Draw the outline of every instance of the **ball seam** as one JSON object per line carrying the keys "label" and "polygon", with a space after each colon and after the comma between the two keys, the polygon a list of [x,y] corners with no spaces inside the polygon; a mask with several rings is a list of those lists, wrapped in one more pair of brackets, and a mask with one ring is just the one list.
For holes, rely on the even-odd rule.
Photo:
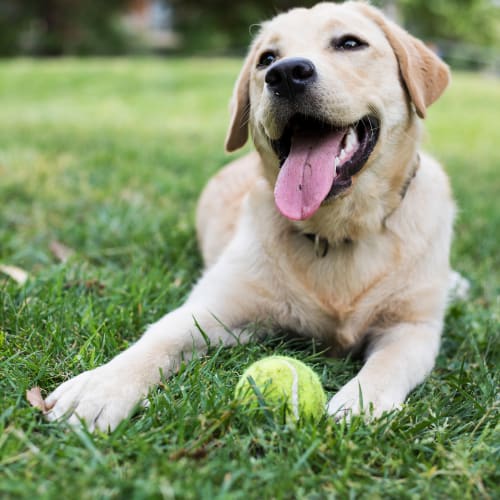
{"label": "ball seam", "polygon": [[292,379],[291,398],[291,409],[294,416],[296,420],[299,420],[300,415],[299,410],[299,397],[298,393],[299,387],[299,379],[297,370],[293,364],[283,359],[282,361],[288,366],[292,373],[293,381]]}

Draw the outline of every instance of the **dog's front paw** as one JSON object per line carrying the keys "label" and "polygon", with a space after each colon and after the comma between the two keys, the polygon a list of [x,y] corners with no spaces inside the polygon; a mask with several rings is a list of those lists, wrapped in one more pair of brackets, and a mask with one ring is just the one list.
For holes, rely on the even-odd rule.
{"label": "dog's front paw", "polygon": [[111,363],[95,369],[85,372],[62,384],[47,397],[46,403],[51,409],[47,415],[48,420],[53,421],[67,418],[69,424],[77,426],[83,421],[91,432],[96,428],[102,431],[112,431],[124,418],[128,417],[140,399],[144,396],[146,391],[142,389],[132,377],[128,377],[121,366]]}
{"label": "dog's front paw", "polygon": [[367,384],[361,385],[359,379],[354,378],[345,385],[339,391],[329,402],[327,406],[327,414],[339,420],[345,417],[348,421],[352,415],[364,415],[370,418],[375,418],[379,417],[385,412],[400,408],[402,403],[401,399],[391,394],[390,390],[382,390]]}

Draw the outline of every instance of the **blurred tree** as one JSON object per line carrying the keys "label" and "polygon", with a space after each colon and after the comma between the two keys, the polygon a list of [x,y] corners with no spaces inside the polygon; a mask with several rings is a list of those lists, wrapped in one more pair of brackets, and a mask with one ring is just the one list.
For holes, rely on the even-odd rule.
{"label": "blurred tree", "polygon": [[399,4],[407,27],[414,33],[424,39],[443,39],[451,41],[466,42],[478,45],[491,45],[499,42],[499,19],[500,11],[498,5],[491,0],[400,0]]}
{"label": "blurred tree", "polygon": [[174,7],[176,28],[183,35],[183,48],[188,51],[193,50],[202,51],[219,50],[224,51],[228,49],[239,52],[246,48],[251,38],[252,26],[256,26],[258,22],[272,17],[278,13],[297,6],[307,7],[316,4],[317,0],[270,0],[242,0],[238,1],[226,0],[170,0],[170,4]]}
{"label": "blurred tree", "polygon": [[104,53],[118,53],[126,50],[125,40],[115,19],[116,12],[123,10],[129,0],[1,0],[0,5],[0,55],[9,55],[21,53],[35,55],[50,55]]}

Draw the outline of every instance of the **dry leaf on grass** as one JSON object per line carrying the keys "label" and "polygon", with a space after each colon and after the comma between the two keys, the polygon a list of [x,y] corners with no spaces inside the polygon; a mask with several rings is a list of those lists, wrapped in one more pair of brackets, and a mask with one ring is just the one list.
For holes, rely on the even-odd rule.
{"label": "dry leaf on grass", "polygon": [[24,270],[20,268],[15,266],[5,265],[0,264],[0,272],[1,272],[8,276],[20,285],[25,284],[29,277],[28,273]]}
{"label": "dry leaf on grass", "polygon": [[34,407],[40,410],[45,414],[51,409],[53,405],[48,405],[45,401],[42,396],[40,387],[34,387],[26,391],[26,397],[29,403]]}
{"label": "dry leaf on grass", "polygon": [[75,252],[73,249],[60,242],[56,240],[50,242],[49,248],[54,257],[58,260],[63,263],[67,262],[67,261]]}
{"label": "dry leaf on grass", "polygon": [[81,280],[75,280],[69,281],[64,284],[64,288],[65,290],[74,288],[81,287],[88,292],[95,292],[100,295],[101,295],[104,289],[105,289],[105,285],[96,279],[90,279],[85,281]]}

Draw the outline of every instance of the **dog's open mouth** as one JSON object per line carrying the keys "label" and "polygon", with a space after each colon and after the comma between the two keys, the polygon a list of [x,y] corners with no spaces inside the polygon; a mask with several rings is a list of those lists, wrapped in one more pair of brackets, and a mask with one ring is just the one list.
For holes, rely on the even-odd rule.
{"label": "dog's open mouth", "polygon": [[362,169],[376,145],[379,133],[379,121],[376,117],[368,115],[352,125],[344,127],[336,127],[317,119],[296,114],[287,125],[281,139],[270,142],[280,161],[280,171],[275,187],[275,201],[280,212],[291,220],[304,220],[312,216],[319,208],[323,202],[341,192],[351,185],[353,176]]}

